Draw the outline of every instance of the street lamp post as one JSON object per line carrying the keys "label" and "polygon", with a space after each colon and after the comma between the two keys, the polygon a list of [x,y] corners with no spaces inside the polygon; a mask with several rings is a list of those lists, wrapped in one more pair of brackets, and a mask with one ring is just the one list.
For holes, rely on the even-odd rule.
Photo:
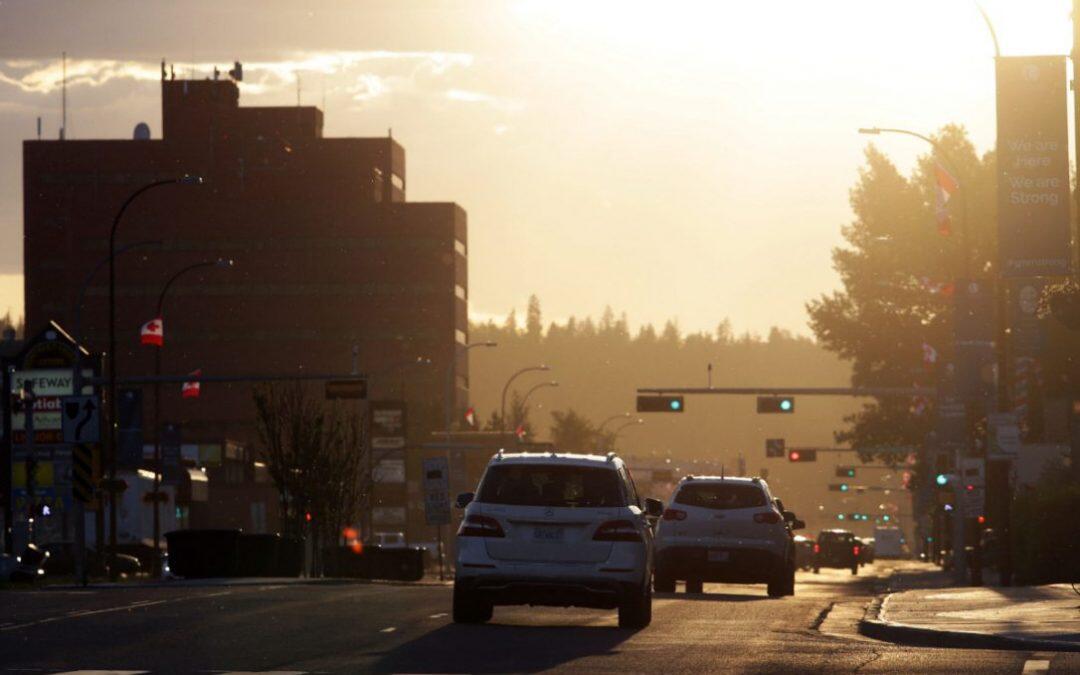
{"label": "street lamp post", "polygon": [[500,431],[505,431],[506,426],[505,421],[505,406],[507,393],[512,382],[521,375],[528,372],[541,371],[547,372],[551,370],[550,366],[542,365],[529,366],[516,371],[507,381],[502,391],[500,409]]}
{"label": "street lamp post", "polygon": [[617,414],[610,417],[601,422],[597,429],[597,435],[601,434],[605,426],[610,423],[618,419],[628,419],[632,416],[630,412],[625,412],[623,413]]}
{"label": "street lamp post", "polygon": [[[155,440],[154,455],[154,473],[152,497],[153,501],[153,524],[154,556],[151,568],[154,573],[158,573],[160,562],[160,508],[162,495],[160,489],[163,472],[160,434],[161,430],[161,382],[155,379],[154,386],[154,436]],[[234,265],[231,259],[220,258],[212,261],[204,261],[192,264],[177,271],[163,286],[158,297],[156,318],[160,321],[163,317],[165,300],[169,290],[178,279],[195,270],[208,267],[230,268]],[[154,350],[154,370],[155,378],[161,378],[163,344]]]}
{"label": "street lamp post", "polygon": [[185,175],[178,178],[151,182],[133,192],[124,202],[114,217],[109,236],[109,332],[108,365],[109,453],[109,575],[111,580],[116,580],[117,515],[116,502],[117,441],[116,366],[117,361],[115,287],[115,260],[116,252],[115,241],[117,229],[126,210],[137,198],[148,191],[161,186],[177,184],[188,185],[197,185],[203,182],[200,176]]}
{"label": "street lamp post", "polygon": [[[940,144],[928,136],[905,129],[871,127],[858,129],[860,134],[877,135],[884,133],[907,135],[921,140],[931,145],[935,152],[945,160],[960,182],[961,224],[961,237],[960,248],[962,263],[962,271],[965,278],[969,277],[971,253],[969,246],[969,224],[967,220],[967,190],[970,186],[961,176],[957,163],[943,148]],[[963,582],[966,576],[967,565],[966,556],[966,528],[964,511],[958,499],[957,507],[954,511],[954,574],[958,582]],[[1005,376],[1006,366],[1002,339],[1005,333],[999,329],[998,349],[999,389],[1005,385]],[[955,467],[960,468],[962,455],[961,450],[957,448],[954,458]],[[996,293],[1002,293],[1000,287]],[[998,321],[1004,321],[1003,315]],[[976,574],[982,574],[980,569]]]}
{"label": "street lamp post", "polygon": [[528,390],[522,400],[522,406],[524,407],[532,394],[539,389],[549,387],[558,387],[559,383],[553,380],[552,381],[539,383]]}
{"label": "street lamp post", "polygon": [[454,402],[453,389],[453,382],[456,371],[458,359],[469,351],[478,347],[493,348],[498,346],[498,342],[486,341],[466,344],[462,346],[455,344],[454,352],[446,371],[444,409],[444,427],[447,441],[449,441],[453,419]]}
{"label": "street lamp post", "polygon": [[628,428],[628,427],[641,425],[644,424],[644,419],[638,418],[635,420],[629,421],[615,429],[612,434],[612,447],[613,449],[616,440],[621,431]]}

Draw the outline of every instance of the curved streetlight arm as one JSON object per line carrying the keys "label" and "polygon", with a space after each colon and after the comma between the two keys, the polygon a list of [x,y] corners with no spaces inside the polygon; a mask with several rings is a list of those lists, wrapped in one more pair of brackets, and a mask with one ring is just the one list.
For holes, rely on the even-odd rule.
{"label": "curved streetlight arm", "polygon": [[522,407],[526,404],[532,394],[539,389],[549,387],[558,387],[559,383],[556,381],[550,381],[537,384],[530,388],[525,395],[522,400]]}
{"label": "curved streetlight arm", "polygon": [[446,371],[444,393],[444,428],[449,442],[453,420],[454,396],[453,382],[458,360],[460,356],[477,347],[493,348],[498,346],[498,342],[490,341],[485,341],[461,345],[455,344],[453,354],[447,366]]}
{"label": "curved streetlight arm", "polygon": [[604,420],[597,428],[597,433],[601,433],[606,425],[618,419],[629,419],[631,415],[630,411],[614,415]]}
{"label": "curved streetlight arm", "polygon": [[232,259],[226,259],[221,258],[211,261],[204,261],[192,264],[177,271],[166,283],[163,287],[159,295],[157,306],[157,317],[161,318],[163,314],[164,303],[168,292],[173,283],[186,274],[194,270],[202,268],[215,266],[225,268],[232,267],[233,263]]}
{"label": "curved streetlight arm", "polygon": [[614,441],[622,430],[632,426],[636,426],[644,424],[644,420],[641,418],[626,423],[616,428],[612,433],[612,441]]}
{"label": "curved streetlight arm", "polygon": [[[82,334],[82,307],[85,301],[85,295],[91,281],[110,260],[111,256],[107,255],[100,259],[91,272],[87,275],[79,289],[76,301],[72,309],[74,324],[74,337],[81,343],[84,338]],[[144,246],[159,245],[164,243],[160,240],[146,240],[126,244],[118,248],[113,255],[119,255],[130,250]]]}
{"label": "curved streetlight arm", "polygon": [[910,136],[921,140],[931,145],[935,153],[940,155],[954,175],[960,187],[959,191],[961,210],[961,248],[964,276],[969,276],[970,266],[970,257],[968,247],[968,234],[966,181],[961,179],[961,174],[959,166],[953,157],[949,155],[939,143],[930,137],[910,130],[895,128],[888,128],[871,127],[867,128],[859,128],[858,133],[866,135],[879,135],[883,133],[890,133]]}
{"label": "curved streetlight arm", "polygon": [[500,430],[505,432],[505,412],[506,396],[511,384],[516,378],[525,373],[535,371],[551,371],[550,367],[544,364],[536,366],[529,366],[516,371],[507,381],[502,391],[500,409]]}

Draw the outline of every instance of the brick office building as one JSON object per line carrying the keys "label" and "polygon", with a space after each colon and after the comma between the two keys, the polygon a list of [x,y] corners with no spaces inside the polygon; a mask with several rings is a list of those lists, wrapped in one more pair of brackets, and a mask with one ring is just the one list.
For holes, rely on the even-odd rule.
{"label": "brick office building", "polygon": [[[321,111],[314,107],[241,107],[237,83],[230,80],[162,80],[162,139],[152,140],[137,132],[132,140],[25,141],[24,146],[24,228],[27,325],[31,331],[53,318],[98,352],[108,348],[108,275],[105,267],[88,284],[78,327],[74,305],[80,285],[106,253],[111,221],[125,199],[144,184],[187,174],[203,176],[204,185],[171,185],[150,190],[132,204],[119,226],[117,242],[160,241],[128,251],[117,258],[117,327],[120,376],[153,373],[153,348],[139,345],[139,325],[155,316],[158,294],[168,277],[188,264],[221,257],[235,260],[234,269],[205,268],[181,279],[169,292],[164,314],[163,373],[179,374],[201,369],[204,374],[345,373],[351,371],[354,345],[358,347],[360,371],[372,374],[369,398],[405,399],[409,409],[409,437],[417,440],[441,425],[447,368],[467,333],[466,213],[455,203],[408,203],[405,198],[405,151],[393,138],[323,138]],[[204,383],[198,400],[181,399],[179,385],[163,385],[162,419],[181,423],[185,443],[219,443],[227,438],[255,446],[251,383]],[[467,355],[457,361],[453,397],[458,410],[467,404]],[[151,442],[152,387],[145,388],[146,441]],[[418,357],[430,358],[431,366],[393,367]]]}

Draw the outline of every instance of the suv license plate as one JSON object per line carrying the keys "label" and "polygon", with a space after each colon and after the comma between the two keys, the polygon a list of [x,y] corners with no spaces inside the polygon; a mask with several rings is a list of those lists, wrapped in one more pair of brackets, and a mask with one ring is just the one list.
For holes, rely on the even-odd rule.
{"label": "suv license plate", "polygon": [[546,541],[559,542],[563,540],[563,528],[551,526],[535,526],[533,532],[534,540],[539,541]]}
{"label": "suv license plate", "polygon": [[729,551],[708,551],[707,556],[708,562],[727,562],[729,559]]}

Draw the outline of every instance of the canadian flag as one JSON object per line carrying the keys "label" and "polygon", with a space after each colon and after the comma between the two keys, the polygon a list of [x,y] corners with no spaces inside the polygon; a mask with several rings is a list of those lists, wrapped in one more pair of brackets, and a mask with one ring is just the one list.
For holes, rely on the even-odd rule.
{"label": "canadian flag", "polygon": [[951,219],[947,206],[951,196],[959,190],[959,182],[939,163],[935,161],[936,203],[935,213],[939,232],[943,237],[951,234]]}
{"label": "canadian flag", "polygon": [[466,422],[469,427],[475,427],[475,421],[476,423],[475,414],[475,410],[472,406],[466,410],[464,418]]}
{"label": "canadian flag", "polygon": [[523,425],[518,425],[515,430],[515,434],[519,440],[523,440],[526,435],[526,431]]}
{"label": "canadian flag", "polygon": [[[198,398],[200,394],[200,382],[197,380],[193,381],[188,381],[183,383],[181,392],[182,398]],[[196,377],[201,376],[201,369],[198,369],[189,374]]]}
{"label": "canadian flag", "polygon": [[141,344],[146,345],[151,345],[159,347],[163,347],[163,321],[160,316],[143,324],[140,331],[141,340]]}

